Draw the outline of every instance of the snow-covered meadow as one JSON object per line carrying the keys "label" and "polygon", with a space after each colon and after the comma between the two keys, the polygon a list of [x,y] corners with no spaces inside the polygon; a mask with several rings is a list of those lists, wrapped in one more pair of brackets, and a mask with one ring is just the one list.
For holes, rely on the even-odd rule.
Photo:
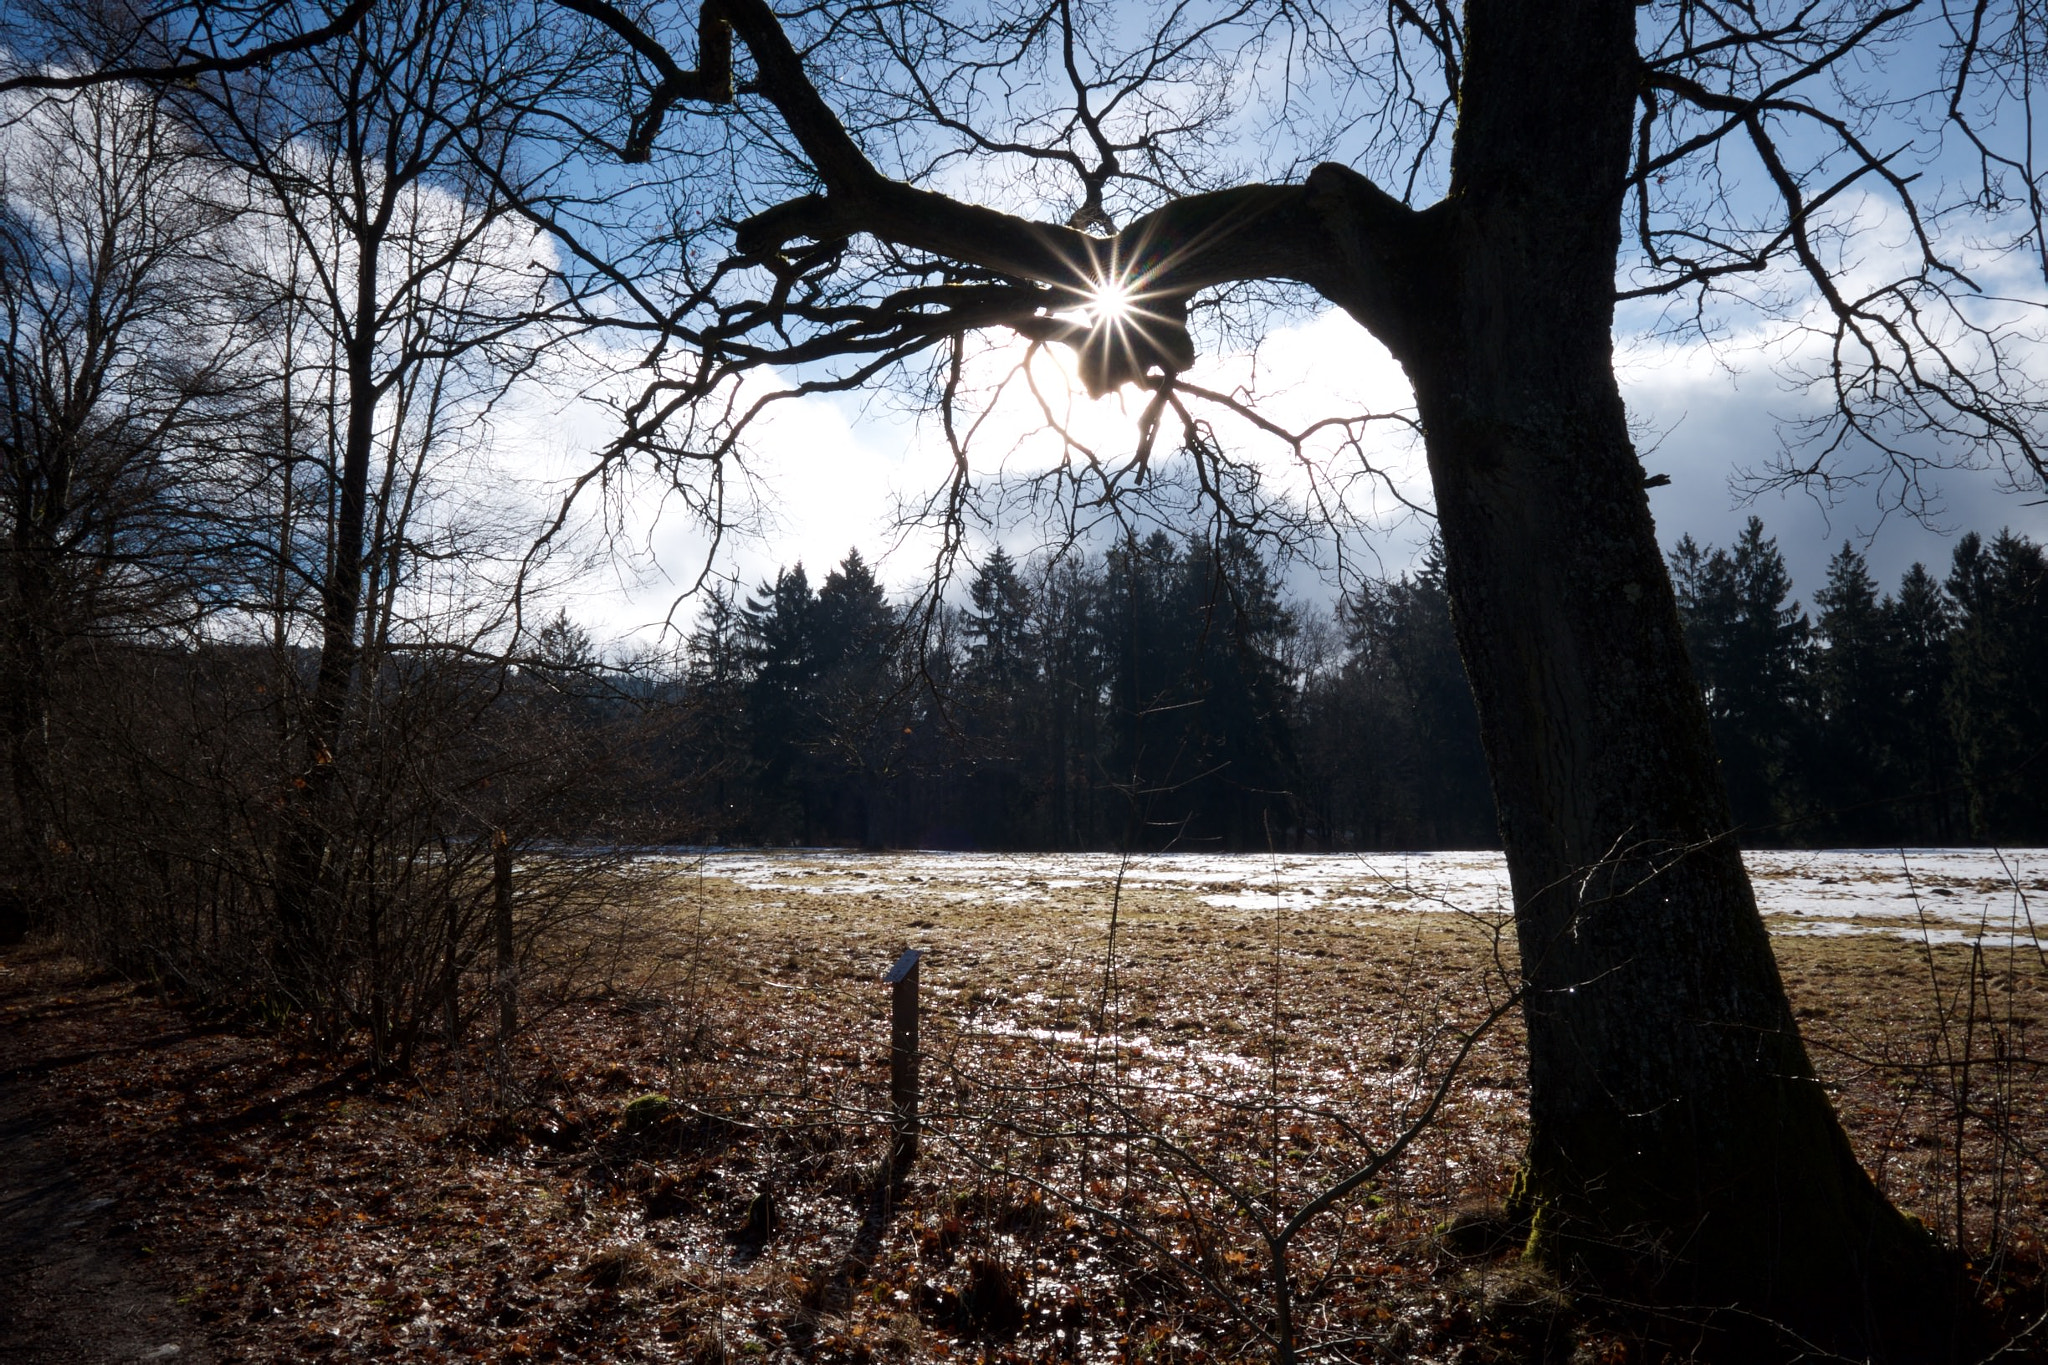
{"label": "snow-covered meadow", "polygon": [[[1504,861],[1494,851],[1387,854],[1174,854],[1122,857],[1112,854],[871,853],[811,850],[711,850],[649,854],[646,862],[690,869],[760,893],[826,898],[855,895],[892,901],[1052,907],[1058,903],[1104,905],[1120,886],[1127,900],[1150,906],[1198,904],[1241,911],[1265,909],[1361,924],[1408,912],[1504,916],[1512,907]],[[1897,849],[1752,852],[1745,855],[1768,926],[1778,935],[1875,935],[1933,942],[2048,948],[2048,849]]]}

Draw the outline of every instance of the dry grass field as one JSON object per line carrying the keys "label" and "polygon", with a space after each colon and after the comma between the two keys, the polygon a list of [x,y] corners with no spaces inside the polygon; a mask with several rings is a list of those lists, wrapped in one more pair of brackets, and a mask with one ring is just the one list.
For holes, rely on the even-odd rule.
{"label": "dry grass field", "polygon": [[[0,955],[1,1067],[14,1128],[59,1151],[91,1201],[78,1226],[173,1306],[189,1359],[815,1360],[1194,1361],[1270,1357],[1283,1329],[1306,1359],[1633,1362],[1686,1355],[1668,1322],[1653,1341],[1625,1308],[1570,1293],[1521,1264],[1497,1214],[1522,1138],[1522,1073],[1511,934],[1484,859],[1418,876],[1360,864],[1323,875],[1274,860],[1110,860],[736,855],[647,861],[633,913],[614,925],[602,974],[546,1007],[512,1049],[429,1050],[409,1079],[346,1071],[274,1034],[195,1021],[131,982],[91,977],[46,947]],[[2039,1317],[2048,1215],[2048,955],[2021,923],[2038,858],[2004,882],[1949,865],[1901,879],[1841,863],[1760,862],[1758,881],[1797,1014],[1858,1151],[1892,1197],[1969,1254],[1970,1290],[2017,1334]],[[888,992],[876,979],[906,945],[922,948],[922,1150],[893,1184],[878,1178],[888,1150]],[[1273,1235],[1322,1190],[1377,1158],[1383,1168],[1301,1226],[1277,1257]],[[63,1287],[39,1282],[22,1321],[60,1343]]]}

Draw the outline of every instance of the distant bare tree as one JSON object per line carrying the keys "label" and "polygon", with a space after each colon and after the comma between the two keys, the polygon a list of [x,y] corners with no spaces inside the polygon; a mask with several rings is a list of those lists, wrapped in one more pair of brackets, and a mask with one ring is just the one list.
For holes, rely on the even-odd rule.
{"label": "distant bare tree", "polygon": [[[278,306],[291,320],[284,403],[307,402],[326,415],[293,478],[299,530],[280,534],[281,574],[303,577],[316,597],[311,677],[300,693],[296,668],[286,668],[293,768],[275,877],[280,959],[288,989],[317,994],[333,939],[353,828],[339,790],[356,752],[383,723],[381,686],[399,653],[425,645],[476,651],[516,630],[516,601],[503,581],[481,598],[473,591],[479,566],[517,559],[518,543],[495,516],[457,510],[464,493],[440,468],[481,453],[492,408],[558,332],[548,324],[564,299],[547,264],[552,252],[514,210],[544,199],[513,152],[527,111],[573,58],[520,6],[459,0],[381,7],[335,43],[284,53],[258,70],[209,76],[178,97],[185,118],[248,186],[254,276],[266,273],[287,293]],[[405,614],[432,601],[444,618],[408,631]]]}
{"label": "distant bare tree", "polygon": [[[161,171],[142,208],[163,216],[189,198],[213,226],[205,262],[163,257],[189,315],[162,318],[114,374],[172,373],[202,340],[234,339],[175,423],[128,430],[131,469],[178,471],[188,482],[152,488],[197,557],[180,577],[169,540],[142,545],[143,520],[121,523],[118,542],[165,578],[159,635],[99,654],[95,690],[74,687],[57,728],[74,839],[91,841],[82,910],[64,922],[75,943],[110,960],[298,1015],[337,1047],[361,1038],[378,1064],[406,1063],[427,1022],[456,1024],[509,992],[472,978],[510,979],[551,928],[602,907],[616,876],[604,859],[529,858],[534,843],[588,829],[612,808],[606,740],[545,681],[569,662],[603,682],[595,653],[566,626],[539,633],[545,669],[533,671],[525,598],[550,572],[541,505],[507,473],[496,444],[500,407],[570,332],[559,321],[573,300],[533,224],[554,169],[520,125],[583,60],[519,4],[429,0],[354,27],[345,46],[294,45],[257,69],[227,65],[168,91],[95,81],[39,102],[8,96],[36,127],[88,102],[137,111],[181,151],[183,181]],[[98,217],[89,194],[53,175],[36,222]],[[44,36],[78,33],[109,16],[46,6]],[[86,129],[68,156],[88,164],[104,150]],[[91,329],[65,325],[46,335],[82,346]]]}
{"label": "distant bare tree", "polygon": [[0,871],[40,884],[40,863],[63,834],[48,756],[51,694],[82,642],[136,637],[191,624],[216,607],[224,549],[215,515],[235,497],[234,478],[198,453],[241,410],[241,359],[251,332],[216,287],[231,217],[213,201],[212,171],[178,121],[140,92],[102,84],[35,105],[12,99],[0,130],[0,552],[0,716],[11,776],[11,851],[29,865]]}

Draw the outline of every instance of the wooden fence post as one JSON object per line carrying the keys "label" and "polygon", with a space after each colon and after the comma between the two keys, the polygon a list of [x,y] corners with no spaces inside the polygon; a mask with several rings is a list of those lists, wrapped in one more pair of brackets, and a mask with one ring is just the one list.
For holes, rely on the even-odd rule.
{"label": "wooden fence post", "polygon": [[891,1027],[891,1081],[890,1085],[891,1131],[890,1165],[893,1175],[900,1175],[916,1157],[919,1132],[919,974],[920,950],[906,949],[882,980],[892,988]]}
{"label": "wooden fence post", "polygon": [[493,883],[493,915],[500,1014],[497,1040],[500,1048],[508,1047],[517,1030],[517,969],[512,912],[513,895],[512,878],[512,855],[506,829],[495,830],[492,843]]}
{"label": "wooden fence post", "polygon": [[460,1038],[460,970],[461,956],[458,938],[461,922],[458,899],[451,893],[447,897],[444,909],[444,953],[442,997],[444,1042],[452,1049],[456,1047]]}

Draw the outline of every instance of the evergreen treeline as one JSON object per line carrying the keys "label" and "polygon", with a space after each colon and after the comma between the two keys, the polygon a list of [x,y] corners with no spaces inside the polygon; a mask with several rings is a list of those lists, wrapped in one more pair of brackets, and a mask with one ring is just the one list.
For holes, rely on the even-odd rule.
{"label": "evergreen treeline", "polygon": [[1944,581],[1915,563],[1891,593],[1881,593],[1863,556],[1847,544],[1833,557],[1810,618],[1796,599],[1781,554],[1753,517],[1730,549],[1704,548],[1684,538],[1669,556],[1673,578],[1737,819],[1761,843],[1880,845],[1970,842],[2038,844],[2048,837],[2048,555],[2030,539],[2006,530],[1988,542],[1975,532],[1960,538]]}
{"label": "evergreen treeline", "polygon": [[1291,747],[1295,620],[1279,603],[1266,563],[1243,537],[1177,543],[1161,534],[1114,549],[1090,565],[1067,559],[1027,572],[999,550],[976,573],[964,608],[941,614],[930,631],[902,619],[856,553],[812,589],[800,565],[742,602],[715,595],[692,639],[681,724],[670,751],[685,761],[702,836],[725,840],[1074,849],[1190,842],[1263,847],[1267,820],[1290,821],[1298,766]]}
{"label": "evergreen treeline", "polygon": [[[1440,558],[1432,551],[1411,575],[1364,582],[1327,618],[1284,606],[1257,545],[1239,536],[1181,541],[1157,534],[1098,554],[1025,566],[998,549],[974,573],[963,607],[929,622],[894,607],[856,553],[813,588],[800,565],[744,599],[715,594],[693,638],[662,760],[674,781],[670,818],[680,836],[720,841],[1035,849],[1476,847],[1495,843],[1493,808],[1471,700],[1456,650]],[[1917,564],[1886,594],[1851,545],[1836,554],[1808,615],[1775,544],[1754,517],[1727,550],[1681,539],[1669,562],[1743,839],[1754,844],[1863,845],[2042,841],[2048,837],[2048,556],[2023,535],[1964,536],[1944,581]]]}

